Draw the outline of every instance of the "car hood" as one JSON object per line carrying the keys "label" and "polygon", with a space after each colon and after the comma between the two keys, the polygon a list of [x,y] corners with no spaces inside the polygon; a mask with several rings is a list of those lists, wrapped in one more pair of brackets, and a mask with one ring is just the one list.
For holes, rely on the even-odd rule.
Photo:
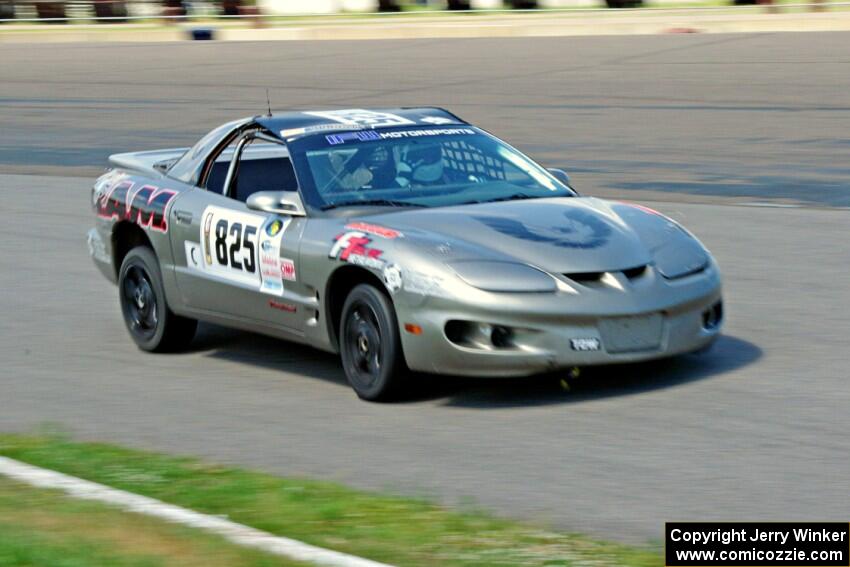
{"label": "car hood", "polygon": [[668,219],[648,210],[593,198],[545,198],[415,210],[407,210],[370,216],[368,221],[393,228],[415,239],[419,235],[438,242],[444,259],[449,262],[486,257],[516,261],[532,265],[553,273],[610,271],[626,269],[651,263],[654,252],[670,243],[670,239],[687,239],[687,234]]}

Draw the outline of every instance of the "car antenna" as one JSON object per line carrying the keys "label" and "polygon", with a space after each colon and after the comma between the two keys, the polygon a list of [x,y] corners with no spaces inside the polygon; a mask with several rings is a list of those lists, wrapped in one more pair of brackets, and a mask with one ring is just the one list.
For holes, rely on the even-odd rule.
{"label": "car antenna", "polygon": [[267,100],[268,116],[270,117],[273,115],[272,114],[270,106],[269,89],[267,88],[266,88],[266,96]]}

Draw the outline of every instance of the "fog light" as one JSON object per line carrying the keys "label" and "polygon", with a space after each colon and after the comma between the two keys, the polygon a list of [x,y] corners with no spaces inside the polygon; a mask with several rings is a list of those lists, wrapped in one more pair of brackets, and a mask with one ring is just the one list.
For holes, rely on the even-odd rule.
{"label": "fog light", "polygon": [[491,333],[491,341],[494,346],[498,348],[504,348],[512,346],[512,341],[513,333],[511,329],[503,326],[493,326]]}
{"label": "fog light", "polygon": [[467,347],[488,350],[504,348],[512,348],[516,346],[514,342],[515,333],[513,328],[501,325],[494,325],[482,322],[451,320],[446,323],[445,328],[446,338],[453,343]]}
{"label": "fog light", "polygon": [[723,313],[722,301],[717,301],[713,306],[702,313],[702,320],[704,329],[709,330],[713,330],[719,327],[722,321]]}

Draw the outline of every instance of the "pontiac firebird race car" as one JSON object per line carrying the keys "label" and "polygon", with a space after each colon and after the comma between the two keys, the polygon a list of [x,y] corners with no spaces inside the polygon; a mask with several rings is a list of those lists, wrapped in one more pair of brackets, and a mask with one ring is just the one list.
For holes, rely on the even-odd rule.
{"label": "pontiac firebird race car", "polygon": [[698,240],[677,223],[646,207],[579,196],[562,170],[546,170],[501,140],[439,108],[294,112],[248,118],[222,125],[190,148],[111,155],[112,169],[98,179],[90,197],[97,221],[87,237],[91,255],[105,277],[118,284],[121,308],[129,333],[140,348],[149,351],[176,350],[191,342],[198,319],[266,334],[340,353],[347,380],[361,398],[372,400],[386,398],[398,390],[407,371],[480,376],[523,376],[562,368],[653,359],[703,349],[718,336],[722,318],[720,274],[714,260]]}

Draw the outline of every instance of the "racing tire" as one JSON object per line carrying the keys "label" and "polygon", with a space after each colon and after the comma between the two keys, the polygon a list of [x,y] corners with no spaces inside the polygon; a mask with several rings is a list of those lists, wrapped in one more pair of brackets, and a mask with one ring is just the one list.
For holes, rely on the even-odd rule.
{"label": "racing tire", "polygon": [[175,352],[183,349],[191,342],[197,327],[197,321],[174,314],[167,306],[162,277],[158,261],[153,251],[148,246],[138,246],[129,251],[123,260],[119,273],[118,284],[121,309],[125,324],[131,337],[140,349],[151,352]]}
{"label": "racing tire", "polygon": [[404,361],[400,335],[394,308],[388,296],[369,284],[360,284],[353,288],[347,297],[343,307],[339,331],[341,360],[348,382],[360,398],[369,401],[390,401],[403,392],[407,379],[408,370]]}

